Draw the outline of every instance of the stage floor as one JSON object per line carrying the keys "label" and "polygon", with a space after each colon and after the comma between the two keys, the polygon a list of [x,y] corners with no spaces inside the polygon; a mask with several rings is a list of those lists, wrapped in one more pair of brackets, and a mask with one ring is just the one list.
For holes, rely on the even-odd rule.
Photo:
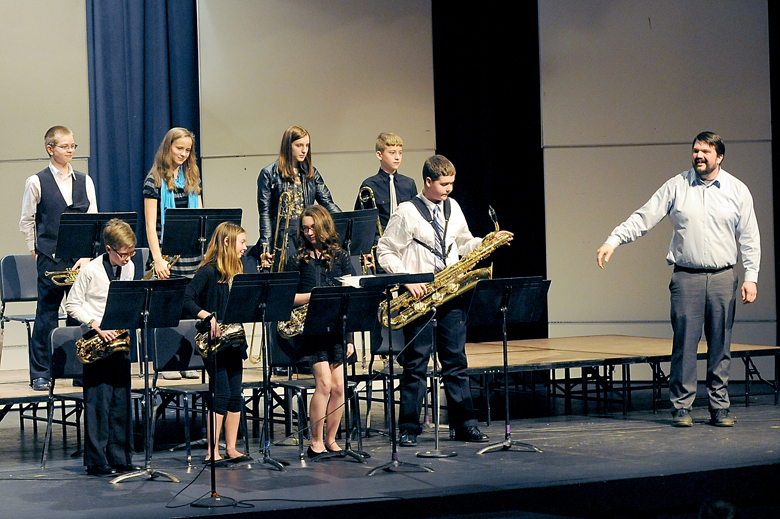
{"label": "stage floor", "polygon": [[[35,435],[29,422],[21,433],[15,411],[0,423],[0,495],[0,517],[40,517],[85,519],[207,517],[362,517],[466,517],[544,519],[607,517],[643,517],[694,518],[702,501],[721,497],[738,504],[742,518],[780,516],[777,483],[780,479],[780,408],[772,405],[772,396],[758,396],[750,407],[735,405],[731,408],[738,424],[731,429],[707,426],[706,402],[698,402],[693,412],[695,426],[688,429],[671,428],[669,411],[653,414],[638,395],[634,399],[634,409],[625,416],[614,408],[607,414],[578,414],[514,419],[511,424],[513,440],[530,443],[544,452],[506,451],[476,455],[481,445],[449,441],[446,429],[441,432],[440,451],[457,451],[457,457],[430,460],[415,457],[416,452],[434,449],[433,430],[424,431],[417,448],[398,448],[399,461],[424,464],[435,472],[381,472],[369,477],[368,471],[392,460],[388,438],[377,434],[363,440],[363,448],[372,456],[365,464],[340,459],[317,463],[297,459],[297,445],[272,446],[272,457],[291,463],[284,473],[258,462],[216,470],[216,487],[223,500],[231,498],[239,503],[233,507],[206,510],[189,506],[210,491],[210,472],[199,465],[188,469],[183,451],[155,451],[151,466],[179,477],[182,483],[135,479],[112,486],[108,479],[86,476],[80,458],[70,457],[77,447],[72,429],[64,445],[60,428],[56,425],[46,470],[39,468],[44,427]],[[495,419],[490,427],[482,426],[494,442],[504,439],[504,421]],[[257,440],[251,442],[251,456],[258,457]],[[203,460],[204,449],[194,449],[195,460]],[[143,466],[143,452],[134,459]],[[276,426],[277,441],[283,427]]]}

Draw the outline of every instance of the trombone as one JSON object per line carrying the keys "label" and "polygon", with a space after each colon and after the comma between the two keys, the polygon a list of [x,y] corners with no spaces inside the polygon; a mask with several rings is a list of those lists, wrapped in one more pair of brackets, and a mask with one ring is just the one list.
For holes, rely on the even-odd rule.
{"label": "trombone", "polygon": [[[288,230],[292,217],[293,206],[292,201],[292,195],[289,191],[281,192],[278,204],[277,217],[274,237],[270,272],[283,272],[285,267],[288,243],[289,237]],[[256,326],[257,323],[253,323],[252,336],[250,341],[248,357],[251,363],[256,364],[261,363],[262,347],[256,356],[253,355]],[[268,244],[264,242],[261,254],[257,267],[258,272],[262,271],[264,259],[268,250]],[[285,221],[284,226],[280,225],[283,217]],[[262,334],[267,333],[268,329],[262,329]]]}
{"label": "trombone", "polygon": [[[360,209],[377,209],[377,206],[373,189],[368,186],[363,186],[359,191],[358,196]],[[374,274],[376,271],[376,246],[373,246],[368,253],[360,255],[360,261],[362,273],[364,275],[368,274],[369,269],[369,265],[373,265]],[[383,229],[379,215],[377,211],[377,228],[380,238],[383,233]]]}
{"label": "trombone", "polygon": [[[285,267],[288,243],[289,237],[288,230],[292,216],[293,207],[292,200],[292,195],[288,190],[280,194],[279,199],[275,232],[274,237],[271,268],[271,272],[283,272]],[[281,226],[282,216],[285,221],[284,227]],[[283,233],[280,238],[280,231]],[[273,268],[276,264],[276,269]]]}

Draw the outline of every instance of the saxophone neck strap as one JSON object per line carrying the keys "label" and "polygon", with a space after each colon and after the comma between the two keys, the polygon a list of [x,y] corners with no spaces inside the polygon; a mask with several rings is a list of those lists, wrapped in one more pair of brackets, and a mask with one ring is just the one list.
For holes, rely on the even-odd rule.
{"label": "saxophone neck strap", "polygon": [[416,238],[412,240],[428,250],[436,256],[440,256],[444,264],[446,264],[446,259],[452,247],[451,243],[449,247],[445,247],[446,241],[446,237],[451,210],[451,204],[448,198],[443,201],[443,210],[445,222],[443,233],[440,237],[434,225],[433,217],[431,212],[423,200],[419,196],[415,196],[410,200],[418,210],[423,219],[429,223],[434,228],[434,234],[441,242],[441,248],[442,252],[437,251],[435,247],[432,247]]}

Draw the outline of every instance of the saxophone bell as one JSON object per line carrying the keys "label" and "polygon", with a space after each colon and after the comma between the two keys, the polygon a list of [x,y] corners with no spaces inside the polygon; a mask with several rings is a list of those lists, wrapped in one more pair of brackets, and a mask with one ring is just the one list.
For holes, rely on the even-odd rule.
{"label": "saxophone bell", "polygon": [[95,329],[91,329],[84,336],[76,341],[76,354],[80,361],[85,364],[91,363],[107,357],[112,354],[117,352],[130,350],[130,338],[128,329],[121,330],[117,330],[117,335],[113,341],[105,342]]}
{"label": "saxophone bell", "polygon": [[[220,324],[220,336],[214,343],[210,345],[210,325],[207,325],[208,329],[195,335],[195,350],[203,359],[207,358],[210,352],[217,353],[222,350],[233,346],[246,347],[247,344],[245,332],[243,325],[239,323],[232,323],[230,324]],[[202,330],[199,326],[197,330]],[[210,323],[211,319],[207,318]]]}
{"label": "saxophone bell", "polygon": [[286,321],[279,321],[277,324],[277,332],[284,338],[289,339],[303,333],[308,307],[308,303],[306,303],[297,307],[292,310],[290,320]]}

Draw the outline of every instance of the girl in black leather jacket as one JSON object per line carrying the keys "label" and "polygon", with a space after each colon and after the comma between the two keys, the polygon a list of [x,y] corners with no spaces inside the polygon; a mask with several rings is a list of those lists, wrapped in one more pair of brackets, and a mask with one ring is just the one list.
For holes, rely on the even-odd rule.
{"label": "girl in black leather jacket", "polygon": [[297,223],[304,208],[317,202],[331,212],[341,212],[340,208],[334,203],[331,194],[317,169],[312,165],[309,134],[303,127],[292,126],[284,132],[277,161],[262,169],[257,180],[257,196],[260,237],[253,253],[258,256],[264,243],[268,245],[268,253],[274,250],[274,239],[281,239],[283,229],[279,231],[280,236],[274,236],[280,198],[284,192],[290,192],[292,207],[288,229],[288,258],[293,256],[298,247],[297,238]]}

